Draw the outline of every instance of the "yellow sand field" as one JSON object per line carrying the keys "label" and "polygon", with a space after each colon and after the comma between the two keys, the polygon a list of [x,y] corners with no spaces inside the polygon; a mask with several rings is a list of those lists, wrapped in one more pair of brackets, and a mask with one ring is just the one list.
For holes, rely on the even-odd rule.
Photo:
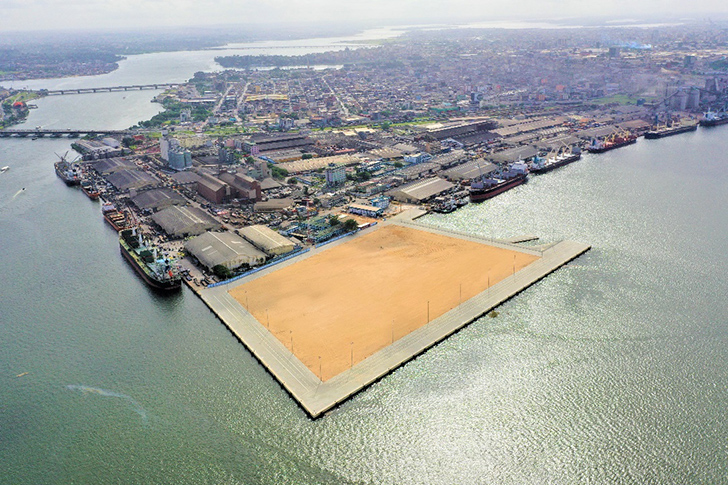
{"label": "yellow sand field", "polygon": [[416,329],[428,323],[428,300],[430,321],[479,293],[506,277],[535,261],[537,256],[394,225],[388,225],[351,241],[331,248],[309,258],[232,289],[229,293],[244,306],[306,365],[316,375],[327,380]]}

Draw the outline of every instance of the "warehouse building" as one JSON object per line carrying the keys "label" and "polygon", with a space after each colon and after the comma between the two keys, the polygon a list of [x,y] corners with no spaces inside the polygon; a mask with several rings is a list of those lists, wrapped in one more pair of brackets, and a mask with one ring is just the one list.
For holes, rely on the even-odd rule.
{"label": "warehouse building", "polygon": [[205,266],[210,269],[218,265],[222,265],[231,270],[235,269],[243,265],[256,266],[264,263],[266,259],[265,254],[240,237],[230,232],[219,233],[215,232],[208,232],[191,239],[185,243],[185,249],[196,258]]}
{"label": "warehouse building", "polygon": [[175,205],[186,205],[186,200],[178,193],[170,189],[164,188],[160,189],[156,189],[140,192],[131,198],[131,200],[137,208],[143,210],[147,209],[156,211]]}
{"label": "warehouse building", "polygon": [[294,199],[290,198],[284,198],[280,199],[271,199],[267,201],[258,202],[254,204],[253,210],[257,213],[264,212],[275,212],[288,210],[293,208],[295,203]]}
{"label": "warehouse building", "polygon": [[93,168],[99,173],[105,175],[123,170],[132,170],[137,168],[134,162],[125,158],[117,157],[102,160],[93,163]]}
{"label": "warehouse building", "polygon": [[141,189],[156,186],[160,183],[155,177],[146,172],[138,170],[121,170],[108,175],[107,179],[118,191],[125,191],[131,189]]}
{"label": "warehouse building", "polygon": [[290,240],[264,225],[254,225],[245,227],[237,231],[240,235],[255,246],[271,256],[275,256],[287,253],[294,250],[295,244]]}
{"label": "warehouse building", "polygon": [[416,204],[425,202],[437,196],[445,193],[453,189],[454,185],[448,181],[437,177],[434,177],[415,182],[398,188],[389,192],[393,199],[402,202]]}
{"label": "warehouse building", "polygon": [[376,218],[383,216],[384,208],[370,205],[351,203],[347,209],[349,213],[365,216],[365,217]]}
{"label": "warehouse building", "polygon": [[173,206],[153,214],[152,219],[169,235],[175,237],[185,237],[199,235],[206,231],[215,230],[221,228],[221,224],[211,216],[199,208],[193,207],[183,207]]}
{"label": "warehouse building", "polygon": [[487,176],[497,168],[494,164],[480,160],[475,160],[455,167],[445,171],[442,174],[445,178],[453,182],[457,181],[470,180],[483,176]]}
{"label": "warehouse building", "polygon": [[491,155],[490,157],[493,161],[501,163],[512,163],[529,159],[538,155],[538,150],[532,146],[523,146],[499,152]]}

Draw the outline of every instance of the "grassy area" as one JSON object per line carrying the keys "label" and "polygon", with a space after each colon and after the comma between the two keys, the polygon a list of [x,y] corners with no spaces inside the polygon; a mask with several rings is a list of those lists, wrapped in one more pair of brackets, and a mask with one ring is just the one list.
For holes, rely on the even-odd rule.
{"label": "grassy area", "polygon": [[243,133],[247,133],[248,131],[246,128],[238,126],[226,126],[222,127],[216,127],[210,128],[205,131],[205,134],[211,136],[228,136]]}
{"label": "grassy area", "polygon": [[645,99],[645,96],[639,96],[621,95],[622,94],[606,97],[598,98],[591,101],[591,103],[603,105],[612,104],[618,104],[622,105],[637,104],[638,99]]}
{"label": "grassy area", "polygon": [[23,102],[27,102],[31,100],[39,98],[40,96],[38,93],[26,91],[21,91],[12,96],[8,97],[4,102],[7,103],[9,102],[11,104],[19,101]]}

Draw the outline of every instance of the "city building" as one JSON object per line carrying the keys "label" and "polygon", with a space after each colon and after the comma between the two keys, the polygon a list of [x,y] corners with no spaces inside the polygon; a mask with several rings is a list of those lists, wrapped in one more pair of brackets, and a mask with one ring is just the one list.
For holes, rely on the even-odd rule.
{"label": "city building", "polygon": [[331,187],[331,186],[335,186],[346,183],[346,170],[344,166],[338,166],[334,164],[331,164],[326,168],[325,173],[326,184]]}

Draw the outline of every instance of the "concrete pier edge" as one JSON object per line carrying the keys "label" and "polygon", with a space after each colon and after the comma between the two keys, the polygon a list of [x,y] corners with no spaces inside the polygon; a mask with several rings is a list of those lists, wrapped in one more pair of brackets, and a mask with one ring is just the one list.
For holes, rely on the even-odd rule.
{"label": "concrete pier edge", "polygon": [[[491,239],[451,232],[412,222],[423,214],[418,211],[410,211],[383,224],[395,224],[482,243],[511,249],[541,256],[538,260],[414,331],[324,383],[290,352],[287,348],[227,292],[233,287],[228,285],[200,290],[198,294],[210,309],[278,382],[311,418],[316,419],[460,330],[532,285],[589,250],[591,246],[571,241],[562,241],[544,249],[532,249]],[[250,277],[251,280],[348,241],[348,237],[327,246],[310,252]],[[249,280],[245,278],[236,282],[236,286]]]}

